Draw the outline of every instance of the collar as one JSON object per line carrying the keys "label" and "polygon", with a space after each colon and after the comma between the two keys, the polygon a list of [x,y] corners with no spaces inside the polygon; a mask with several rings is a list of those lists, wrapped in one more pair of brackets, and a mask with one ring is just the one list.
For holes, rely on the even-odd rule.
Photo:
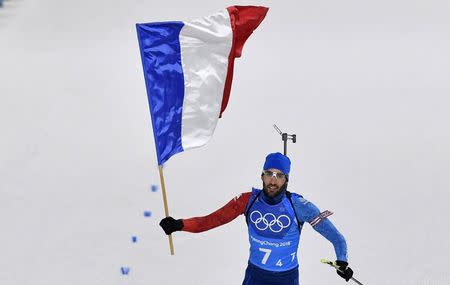
{"label": "collar", "polygon": [[285,196],[286,194],[286,184],[282,186],[282,192],[276,196],[274,197],[270,197],[265,194],[263,190],[262,191],[262,198],[264,201],[270,205],[274,205],[280,203]]}

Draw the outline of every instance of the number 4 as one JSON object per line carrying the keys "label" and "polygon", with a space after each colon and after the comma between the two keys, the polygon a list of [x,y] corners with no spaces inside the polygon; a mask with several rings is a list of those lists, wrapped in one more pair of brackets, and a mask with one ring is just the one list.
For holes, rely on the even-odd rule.
{"label": "number 4", "polygon": [[281,260],[280,258],[276,264],[277,266],[281,267],[283,265],[281,261]]}

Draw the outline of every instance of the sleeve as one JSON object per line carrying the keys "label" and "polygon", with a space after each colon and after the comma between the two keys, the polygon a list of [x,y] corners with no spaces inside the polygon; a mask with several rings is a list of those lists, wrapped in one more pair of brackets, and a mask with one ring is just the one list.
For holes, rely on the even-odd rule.
{"label": "sleeve", "polygon": [[234,198],[230,201],[224,206],[216,211],[206,216],[189,218],[190,219],[183,219],[184,226],[182,230],[183,231],[195,233],[206,231],[225,224],[233,220],[240,215],[244,213],[247,204],[252,194],[251,192],[247,192],[239,195]]}
{"label": "sleeve", "polygon": [[308,222],[313,228],[316,231],[328,240],[333,244],[337,260],[347,261],[347,246],[346,241],[344,237],[327,217],[334,213],[329,211],[325,211],[321,213],[317,206],[307,200],[303,198],[299,198],[299,203],[296,204],[296,210],[299,215],[299,219],[303,222]]}

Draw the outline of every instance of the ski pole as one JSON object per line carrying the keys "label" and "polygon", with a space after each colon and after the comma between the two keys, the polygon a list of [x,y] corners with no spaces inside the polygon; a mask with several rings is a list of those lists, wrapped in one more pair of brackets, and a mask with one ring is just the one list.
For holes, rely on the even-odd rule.
{"label": "ski pole", "polygon": [[[341,270],[340,270],[338,265],[334,262],[330,261],[326,259],[321,259],[321,262],[325,264],[327,264],[333,267],[337,270],[343,273],[345,273]],[[349,278],[358,284],[360,285],[364,285],[362,283],[355,278],[353,277]]]}

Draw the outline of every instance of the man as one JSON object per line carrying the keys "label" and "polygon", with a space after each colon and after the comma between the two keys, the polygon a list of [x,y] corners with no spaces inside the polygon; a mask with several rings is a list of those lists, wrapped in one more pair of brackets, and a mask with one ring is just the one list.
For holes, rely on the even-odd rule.
{"label": "man", "polygon": [[167,217],[161,220],[160,225],[168,235],[176,231],[185,231],[195,233],[205,231],[230,222],[238,216],[244,213],[248,227],[250,247],[250,255],[243,285],[298,285],[298,264],[297,253],[300,236],[303,225],[306,221],[318,232],[333,244],[337,258],[336,263],[339,267],[338,274],[347,281],[352,277],[353,273],[352,269],[348,267],[347,258],[347,248],[345,239],[327,218],[332,213],[328,211],[320,212],[318,208],[300,195],[287,191],[287,187],[291,163],[288,157],[280,153],[271,153],[266,158],[261,176],[263,186],[262,190],[253,188],[251,192],[242,193],[220,209],[206,216],[187,219],[175,219],[171,217]]}

